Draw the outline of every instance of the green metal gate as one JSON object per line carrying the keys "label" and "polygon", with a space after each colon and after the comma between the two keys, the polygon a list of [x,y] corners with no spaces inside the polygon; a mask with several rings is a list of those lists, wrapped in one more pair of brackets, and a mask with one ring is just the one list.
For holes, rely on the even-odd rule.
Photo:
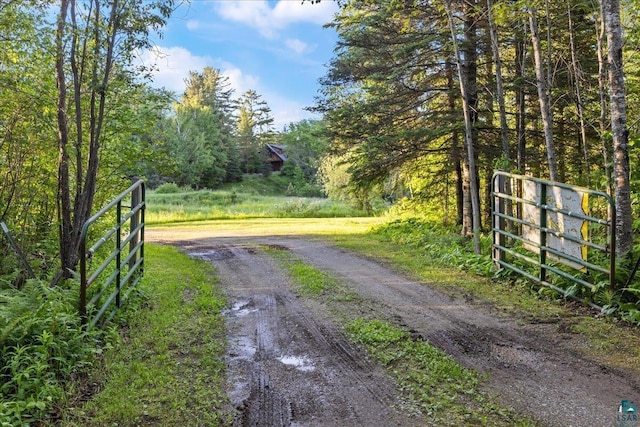
{"label": "green metal gate", "polygon": [[499,268],[509,269],[539,284],[552,288],[565,296],[581,300],[596,308],[602,308],[591,299],[596,291],[605,287],[615,291],[615,212],[613,199],[606,193],[546,180],[496,171],[492,180],[493,258]]}
{"label": "green metal gate", "polygon": [[[83,325],[90,327],[110,320],[125,301],[142,277],[144,270],[144,261],[145,189],[143,180],[138,180],[110,203],[89,219],[83,226],[80,247],[80,286],[79,309]],[[130,205],[125,205],[125,201],[130,201]]]}

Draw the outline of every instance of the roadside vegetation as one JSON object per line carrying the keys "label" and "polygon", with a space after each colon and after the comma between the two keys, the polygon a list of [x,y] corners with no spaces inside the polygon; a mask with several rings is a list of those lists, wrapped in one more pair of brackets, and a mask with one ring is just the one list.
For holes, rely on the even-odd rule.
{"label": "roadside vegetation", "polygon": [[[192,260],[170,248],[148,245],[145,277],[137,295],[129,303],[110,329],[83,333],[78,323],[75,292],[31,281],[18,292],[11,290],[0,293],[0,328],[3,345],[1,425],[43,424],[78,426],[124,424],[133,420],[170,425],[199,425],[205,416],[205,425],[225,425],[229,413],[222,388],[224,372],[221,355],[224,347],[224,327],[221,313],[225,300],[216,288],[215,273],[203,262]],[[588,339],[589,347],[577,349],[596,359],[627,369],[638,369],[640,342],[636,329],[624,326],[617,317],[602,317],[595,311],[573,303],[544,288],[538,288],[524,280],[497,273],[488,255],[490,241],[482,239],[485,255],[475,255],[469,240],[459,235],[454,229],[424,218],[404,218],[397,214],[376,218],[342,218],[256,217],[263,203],[277,205],[287,195],[263,195],[253,208],[250,201],[266,182],[255,180],[255,184],[215,191],[152,192],[147,211],[152,218],[165,218],[150,226],[182,229],[219,227],[230,232],[277,233],[303,233],[333,240],[336,244],[375,258],[452,295],[490,304],[494,309],[529,321],[556,322]],[[418,391],[434,378],[427,374],[434,366],[420,366],[421,354],[439,355],[427,342],[415,342],[407,332],[383,318],[343,318],[344,325],[354,339],[396,374],[421,411],[440,406],[457,414],[459,420],[467,420],[469,400],[465,390],[482,380],[443,359],[443,364],[469,382],[465,388],[441,391],[442,401],[430,401]],[[273,248],[269,252],[286,263],[291,274],[302,286],[301,293],[310,298],[324,298],[346,305],[355,298],[334,279]],[[224,219],[202,221],[198,210],[206,199],[223,209],[229,193],[247,201],[246,212]],[[513,415],[493,405],[487,396],[470,406],[477,420],[488,419],[490,425],[508,425]],[[165,197],[181,197],[186,215],[182,217],[162,213],[168,204]],[[411,366],[411,371],[424,374],[405,376],[396,366]],[[460,392],[453,403],[443,396]],[[131,395],[143,405],[132,405]],[[353,209],[342,205],[343,213]]]}
{"label": "roadside vegetation", "polygon": [[65,402],[68,392],[67,386],[81,375],[102,351],[102,333],[98,331],[86,332],[81,328],[77,308],[78,294],[72,290],[52,288],[42,281],[29,280],[19,292],[0,289],[0,426],[19,426],[34,425],[37,421],[54,416]]}
{"label": "roadside vegetation", "polygon": [[[255,176],[248,176],[241,183],[225,186],[218,190],[204,190],[196,191],[188,187],[180,187],[172,183],[163,185],[148,193],[147,200],[151,207],[146,216],[146,220],[149,225],[227,219],[258,218],[320,218],[369,216],[368,212],[346,203],[324,197],[300,197],[290,193],[292,186],[292,180],[279,174],[272,174],[265,177]],[[380,201],[378,213],[385,205]]]}
{"label": "roadside vegetation", "polygon": [[137,295],[121,316],[119,332],[111,335],[104,354],[95,360],[92,368],[79,378],[76,384],[76,393],[72,393],[59,419],[50,424],[81,427],[122,425],[195,426],[220,426],[229,424],[226,396],[224,390],[224,368],[225,328],[222,312],[227,302],[218,287],[215,273],[209,263],[189,258],[172,247],[147,245],[146,273]]}

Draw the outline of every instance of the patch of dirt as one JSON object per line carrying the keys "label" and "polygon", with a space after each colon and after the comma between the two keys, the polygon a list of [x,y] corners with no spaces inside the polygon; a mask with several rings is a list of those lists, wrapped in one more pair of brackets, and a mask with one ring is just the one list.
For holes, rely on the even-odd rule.
{"label": "patch of dirt", "polygon": [[226,238],[204,237],[198,240],[170,242],[167,236],[154,235],[152,230],[146,239],[176,244],[192,255],[210,261],[217,270],[231,305],[226,314],[230,333],[228,355],[229,395],[238,409],[237,426],[396,426],[429,425],[429,421],[416,414],[399,396],[394,381],[349,342],[332,320],[327,307],[297,298],[286,276],[273,261],[256,249],[260,244],[288,249],[305,262],[334,276],[368,302],[361,307],[407,328],[418,338],[423,338],[442,349],[465,366],[487,375],[485,390],[495,395],[504,406],[511,407],[547,426],[613,426],[621,399],[640,401],[640,381],[635,374],[614,369],[585,358],[573,349],[581,347],[580,337],[556,322],[528,322],[494,314],[487,307],[447,296],[422,283],[410,280],[377,263],[319,241],[292,237],[250,237]]}

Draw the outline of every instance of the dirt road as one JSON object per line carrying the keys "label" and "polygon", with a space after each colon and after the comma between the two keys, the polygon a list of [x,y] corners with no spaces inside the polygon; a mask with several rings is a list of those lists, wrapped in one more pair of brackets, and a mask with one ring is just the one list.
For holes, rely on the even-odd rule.
{"label": "dirt road", "polygon": [[640,401],[640,379],[630,373],[603,366],[582,357],[575,350],[578,337],[553,322],[532,324],[494,314],[488,308],[450,298],[424,284],[410,280],[377,263],[315,239],[280,236],[266,237],[164,234],[150,229],[146,240],[176,244],[193,256],[210,261],[217,270],[231,305],[227,313],[230,343],[228,352],[229,394],[238,411],[237,426],[422,426],[434,424],[403,401],[393,380],[358,348],[349,343],[326,305],[296,296],[289,279],[259,247],[272,245],[289,250],[303,261],[334,276],[358,294],[369,310],[377,310],[376,315],[407,327],[458,360],[464,366],[488,374],[484,388],[498,397],[500,403],[534,419],[544,426],[583,427],[614,426],[618,406],[622,399]]}

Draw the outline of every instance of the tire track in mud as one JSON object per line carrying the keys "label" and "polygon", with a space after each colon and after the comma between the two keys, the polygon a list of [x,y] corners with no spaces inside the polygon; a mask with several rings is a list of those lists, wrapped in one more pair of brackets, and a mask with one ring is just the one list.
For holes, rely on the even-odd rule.
{"label": "tire track in mud", "polygon": [[208,245],[193,241],[179,243],[191,255],[210,261],[216,269],[232,307],[226,312],[229,334],[228,365],[229,395],[238,412],[234,425],[270,427],[291,426],[398,426],[427,425],[426,421],[418,417],[408,417],[402,413],[403,402],[398,398],[395,384],[378,365],[368,360],[364,352],[352,345],[337,326],[329,321],[313,303],[304,302],[293,293],[287,278],[273,260],[257,251],[251,244],[234,244]]}
{"label": "tire track in mud", "polygon": [[455,358],[464,366],[490,375],[485,388],[501,397],[503,406],[513,407],[548,426],[577,427],[614,425],[618,406],[623,399],[640,400],[640,380],[631,374],[605,367],[584,358],[563,344],[572,337],[568,335],[563,336],[554,324],[518,324],[512,319],[495,316],[468,303],[454,299],[419,283],[394,274],[379,264],[320,242],[297,239],[274,240],[273,243],[287,247],[305,262],[334,276],[354,290],[362,297],[371,300],[389,318],[406,327]]}
{"label": "tire track in mud", "polygon": [[[228,313],[232,353],[229,357],[230,377],[237,380],[230,394],[244,412],[244,422],[236,425],[357,426],[430,425],[424,420],[404,418],[397,411],[403,404],[395,397],[393,383],[347,341],[332,323],[322,320],[322,308],[312,303],[302,304],[289,289],[287,279],[269,259],[253,250],[258,245],[274,245],[291,251],[303,261],[335,277],[354,291],[366,302],[361,309],[375,311],[375,316],[391,320],[442,349],[466,367],[489,374],[484,388],[498,397],[500,403],[551,427],[614,426],[617,408],[622,400],[640,401],[640,378],[631,373],[601,365],[582,356],[574,348],[579,337],[552,323],[532,324],[493,314],[487,308],[449,297],[421,283],[410,280],[371,260],[331,246],[323,242],[301,238],[276,237],[204,238],[191,243],[175,242],[193,255],[210,260],[217,269],[234,307]],[[289,416],[288,424],[252,424],[250,391],[256,385],[275,393],[289,404],[278,412]],[[247,320],[263,315],[276,344],[270,357],[261,359],[254,356],[257,351],[258,328]],[[259,368],[268,381],[257,380],[254,370]],[[284,358],[290,355],[299,365],[287,365]],[[272,298],[266,303],[261,302],[261,298]]]}

